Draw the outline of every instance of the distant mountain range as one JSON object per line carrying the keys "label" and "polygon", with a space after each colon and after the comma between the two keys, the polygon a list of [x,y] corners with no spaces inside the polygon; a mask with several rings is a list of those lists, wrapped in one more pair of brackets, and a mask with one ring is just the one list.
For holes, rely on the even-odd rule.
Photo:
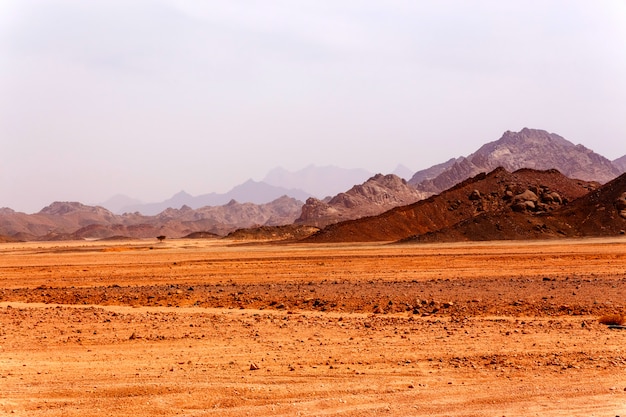
{"label": "distant mountain range", "polygon": [[309,195],[320,199],[337,194],[351,188],[354,184],[359,184],[366,180],[374,174],[362,169],[347,169],[334,166],[328,166],[320,167],[313,165],[307,167],[298,171],[292,172],[280,167],[271,170],[262,181],[273,186],[289,189],[297,189],[306,190]]}
{"label": "distant mountain range", "polygon": [[[182,191],[166,201],[147,204],[119,195],[104,203],[109,209],[99,206],[87,206],[77,202],[56,202],[34,214],[17,213],[8,208],[0,209],[0,238],[25,240],[130,237],[153,237],[160,234],[172,237],[228,234],[237,229],[254,227],[271,236],[265,227],[293,224],[315,228],[326,227],[315,236],[347,236],[336,231],[348,227],[350,220],[366,218],[363,222],[382,216],[385,220],[377,227],[376,238],[395,239],[398,235],[387,222],[394,210],[421,203],[428,197],[456,190],[470,178],[480,178],[481,173],[497,171],[501,167],[504,172],[519,174],[519,169],[535,169],[550,172],[549,178],[563,177],[562,184],[578,184],[577,192],[588,191],[615,178],[626,170],[626,155],[612,162],[581,145],[575,145],[558,135],[541,130],[525,128],[519,132],[505,132],[499,140],[485,144],[468,157],[458,157],[414,173],[408,182],[396,175],[371,174],[362,170],[310,166],[294,173],[280,168],[273,170],[260,182],[250,180],[223,194],[213,193],[195,196]],[[441,216],[449,211],[455,212],[465,203],[461,197],[431,206],[438,208],[429,214],[429,228],[413,231],[419,236],[440,231],[470,218],[483,218],[479,208],[495,207],[493,199],[487,198],[488,190],[478,190],[480,197],[470,201],[482,203],[470,217],[451,217],[444,222]],[[561,190],[561,185],[547,182],[532,187],[539,189]],[[577,197],[569,189],[557,192],[562,198],[569,199]],[[409,210],[403,220],[408,231],[413,216]],[[412,172],[400,165],[395,171],[408,177]],[[533,191],[539,200],[529,200],[529,206],[543,200],[543,194]],[[348,240],[364,238],[355,229]],[[320,194],[343,187],[333,196]],[[298,229],[297,233],[285,228],[294,236],[306,229]],[[495,195],[503,190],[494,190]]]}
{"label": "distant mountain range", "polygon": [[312,195],[299,189],[289,189],[282,187],[271,185],[265,182],[258,182],[249,180],[235,187],[226,193],[221,194],[217,193],[210,193],[197,196],[193,196],[183,191],[179,192],[169,199],[161,202],[153,203],[128,205],[118,209],[120,213],[132,213],[137,212],[147,215],[155,215],[169,208],[179,208],[185,206],[195,209],[208,206],[220,206],[233,201],[256,204],[265,204],[275,200],[280,197],[286,195],[295,199],[303,201]]}
{"label": "distant mountain range", "polygon": [[84,205],[77,202],[56,202],[34,214],[25,214],[5,208],[0,210],[0,236],[9,237],[13,240],[52,240],[85,239],[107,239],[115,237],[153,238],[159,235],[176,238],[199,232],[205,232],[223,236],[239,228],[259,226],[273,226],[291,224],[300,214],[303,202],[284,196],[265,204],[239,203],[234,200],[223,206],[208,206],[194,210],[188,206],[184,206],[179,209],[167,209],[155,216],[148,216],[137,213],[128,213],[117,215],[102,207]]}
{"label": "distant mountain range", "polygon": [[[272,201],[284,195],[303,201],[310,197],[322,198],[336,194],[364,181],[374,174],[362,169],[347,169],[334,166],[319,166],[311,165],[301,170],[292,172],[280,167],[271,170],[262,181],[255,181],[251,179],[225,193],[211,193],[195,196],[182,191],[164,201],[149,203],[145,203],[124,195],[118,195],[98,204],[117,214],[138,212],[145,215],[155,215],[168,208],[179,208],[186,205],[194,209],[207,206],[217,206],[225,204],[232,200],[244,203],[264,204]],[[412,171],[400,165],[395,170],[407,176],[412,175]]]}

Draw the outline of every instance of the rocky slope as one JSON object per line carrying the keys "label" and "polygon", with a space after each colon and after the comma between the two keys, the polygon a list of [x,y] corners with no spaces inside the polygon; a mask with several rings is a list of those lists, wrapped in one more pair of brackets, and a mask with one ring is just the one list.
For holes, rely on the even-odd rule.
{"label": "rocky slope", "polygon": [[621,172],[623,173],[626,172],[626,155],[623,156],[613,161],[613,165]]}
{"label": "rocky slope", "polygon": [[410,204],[423,198],[424,194],[417,191],[404,180],[393,174],[385,175],[377,174],[362,184],[354,186],[350,190],[338,194],[327,201],[323,201],[313,198],[307,199],[300,216],[295,223],[319,227],[345,220],[354,219],[379,214],[394,207]]}
{"label": "rocky slope", "polygon": [[195,210],[187,206],[177,209],[167,209],[155,216],[145,216],[138,213],[129,213],[117,215],[101,207],[88,206],[75,202],[56,202],[34,214],[19,213],[9,209],[0,209],[0,235],[11,239],[28,240],[100,239],[118,236],[141,238],[151,238],[161,235],[172,237],[182,237],[194,232],[208,232],[221,235],[225,235],[239,228],[267,225],[272,226],[290,224],[299,216],[303,202],[284,196],[266,204],[239,203],[234,200],[225,205],[199,208]]}
{"label": "rocky slope", "polygon": [[498,213],[503,211],[528,212],[536,213],[553,211],[572,200],[580,197],[597,188],[600,184],[568,178],[556,170],[543,171],[524,169],[511,173],[502,168],[498,168],[488,174],[479,174],[439,194],[409,205],[395,208],[376,216],[363,218],[330,225],[306,240],[310,242],[396,241],[416,235],[421,235],[455,225],[460,222],[471,220],[487,213]]}
{"label": "rocky slope", "polygon": [[459,163],[464,160],[463,156],[458,158],[452,158],[447,161],[419,171],[415,172],[411,178],[410,177],[409,183],[416,186],[426,181],[434,179],[445,172],[452,167],[455,163]]}
{"label": "rocky slope", "polygon": [[[524,191],[522,201],[510,200],[509,209],[493,213],[485,213],[479,216],[464,220],[451,226],[432,232],[407,238],[405,242],[443,242],[479,240],[543,239],[569,237],[597,237],[622,235],[626,233],[626,173],[593,191],[553,211],[546,211],[531,209],[533,201],[545,201],[546,195],[533,196],[529,190]],[[517,207],[520,204],[527,205],[526,209]]]}
{"label": "rocky slope", "polygon": [[498,167],[502,167],[509,171],[513,171],[523,168],[529,168],[541,170],[556,169],[568,177],[590,181],[607,182],[618,176],[620,172],[609,160],[581,145],[575,145],[558,135],[541,130],[524,128],[519,132],[506,131],[499,140],[485,144],[474,153],[464,158],[454,159],[428,170],[417,172],[408,182],[422,192],[438,193],[482,172],[489,172]]}

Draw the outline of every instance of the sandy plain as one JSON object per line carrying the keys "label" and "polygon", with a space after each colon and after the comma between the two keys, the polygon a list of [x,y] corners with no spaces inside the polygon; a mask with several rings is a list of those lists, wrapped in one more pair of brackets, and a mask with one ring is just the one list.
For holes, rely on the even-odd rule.
{"label": "sandy plain", "polygon": [[626,294],[626,239],[410,245],[251,245],[205,240],[26,243],[0,244],[0,414],[31,416],[305,416],[626,416],[626,330],[612,330],[597,321],[602,314],[623,313]]}

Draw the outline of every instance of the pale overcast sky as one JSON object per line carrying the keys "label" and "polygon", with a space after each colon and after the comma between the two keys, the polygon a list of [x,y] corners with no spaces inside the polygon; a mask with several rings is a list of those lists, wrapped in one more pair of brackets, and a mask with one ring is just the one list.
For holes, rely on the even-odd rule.
{"label": "pale overcast sky", "polygon": [[33,213],[53,201],[102,202],[118,192],[146,201],[161,201],[183,189],[192,194],[224,192],[250,178],[261,180],[270,169],[279,166],[295,171],[314,163],[389,173],[400,163],[415,171],[474,151],[484,143],[498,139],[504,131],[528,127],[549,130],[612,159],[626,154],[626,0],[393,1],[351,0],[218,1],[182,0],[3,0],[0,4],[0,206]]}

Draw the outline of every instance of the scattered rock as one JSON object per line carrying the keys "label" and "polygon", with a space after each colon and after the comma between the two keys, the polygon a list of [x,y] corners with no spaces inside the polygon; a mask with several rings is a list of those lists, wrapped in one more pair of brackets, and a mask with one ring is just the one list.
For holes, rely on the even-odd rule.
{"label": "scattered rock", "polygon": [[479,191],[475,189],[470,194],[468,198],[473,201],[480,200],[482,197]]}

